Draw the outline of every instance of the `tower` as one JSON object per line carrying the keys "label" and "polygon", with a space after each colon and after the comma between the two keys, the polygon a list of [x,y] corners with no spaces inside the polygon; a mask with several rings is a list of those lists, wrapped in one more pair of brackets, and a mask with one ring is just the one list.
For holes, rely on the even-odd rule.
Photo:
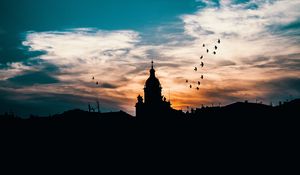
{"label": "tower", "polygon": [[161,95],[162,88],[160,83],[158,79],[156,78],[155,73],[154,67],[153,64],[153,60],[151,63],[150,75],[148,79],[147,79],[145,83],[144,92],[145,104],[152,105],[157,105],[162,102],[162,93]]}
{"label": "tower", "polygon": [[141,116],[145,119],[154,119],[154,118],[159,116],[160,115],[166,115],[172,111],[171,105],[162,95],[162,88],[159,79],[156,77],[155,73],[154,64],[152,60],[151,64],[150,75],[148,79],[146,80],[144,88],[144,99],[139,95],[137,98],[137,102],[135,106],[136,108],[136,116],[139,117]]}

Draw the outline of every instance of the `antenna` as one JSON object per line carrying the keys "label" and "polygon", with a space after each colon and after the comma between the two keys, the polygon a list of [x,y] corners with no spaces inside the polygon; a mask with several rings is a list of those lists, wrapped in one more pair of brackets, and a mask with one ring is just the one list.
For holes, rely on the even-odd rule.
{"label": "antenna", "polygon": [[96,102],[97,104],[97,108],[99,114],[100,112],[100,107],[99,100],[97,100]]}

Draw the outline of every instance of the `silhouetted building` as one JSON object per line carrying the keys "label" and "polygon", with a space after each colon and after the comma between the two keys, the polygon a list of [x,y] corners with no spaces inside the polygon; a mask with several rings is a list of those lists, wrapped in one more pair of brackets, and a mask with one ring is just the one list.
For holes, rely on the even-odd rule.
{"label": "silhouetted building", "polygon": [[146,118],[151,117],[151,119],[153,119],[162,116],[171,115],[180,112],[170,107],[172,106],[171,105],[170,101],[167,101],[165,97],[163,97],[161,92],[162,88],[159,80],[155,75],[155,70],[153,66],[153,61],[150,63],[152,63],[150,71],[150,75],[148,79],[146,80],[144,90],[144,101],[142,96],[140,94],[137,98],[136,109],[136,116]]}

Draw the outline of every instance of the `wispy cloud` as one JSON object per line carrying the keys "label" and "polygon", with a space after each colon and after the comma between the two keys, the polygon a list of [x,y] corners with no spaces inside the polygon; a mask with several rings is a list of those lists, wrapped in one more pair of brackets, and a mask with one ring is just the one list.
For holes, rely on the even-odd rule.
{"label": "wispy cloud", "polygon": [[[138,65],[132,63],[136,63],[143,54],[143,49],[136,49],[132,51],[136,46],[139,41],[139,34],[134,31],[106,31],[88,28],[82,28],[59,32],[29,32],[26,39],[23,43],[24,45],[29,47],[31,51],[43,51],[47,53],[38,57],[49,64],[59,67],[59,72],[55,72],[51,73],[62,83],[56,85],[55,89],[61,87],[60,92],[64,94],[73,94],[84,97],[85,96],[92,96],[101,98],[103,100],[107,98],[118,103],[125,103],[129,97],[124,91],[129,88],[128,82],[134,75],[126,73],[131,71],[136,70]],[[119,106],[123,109],[121,105],[115,105],[115,108]],[[94,81],[91,77],[95,77]],[[99,81],[99,85],[95,84]],[[77,91],[80,87],[81,91]],[[122,95],[118,95],[121,91]],[[69,87],[66,89],[66,84]]]}
{"label": "wispy cloud", "polygon": [[12,63],[7,63],[7,66],[6,64],[5,68],[0,69],[0,80],[6,80],[13,77],[17,76],[26,72],[27,71],[35,69],[30,66],[25,65],[21,62],[14,62]]}

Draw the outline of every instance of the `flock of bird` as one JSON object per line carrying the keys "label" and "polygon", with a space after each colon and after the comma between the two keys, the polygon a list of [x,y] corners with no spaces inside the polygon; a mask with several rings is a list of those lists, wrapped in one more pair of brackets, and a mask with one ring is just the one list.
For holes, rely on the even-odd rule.
{"label": "flock of bird", "polygon": [[[203,68],[204,66],[204,62],[202,61],[204,57],[202,54],[200,57],[201,62],[200,63],[200,67]],[[196,81],[196,90],[197,90],[201,89],[198,87],[202,84],[201,83],[200,80]],[[213,49],[214,49],[212,53],[214,54],[212,55],[216,55],[217,52],[216,52],[218,48],[217,44],[216,44]],[[203,44],[202,47],[205,48],[206,48],[206,52],[208,55],[210,51],[209,50],[206,46],[206,44]],[[198,67],[196,65],[194,68],[195,73],[196,72],[198,71]],[[201,80],[205,79],[204,78],[203,73],[200,77]],[[221,41],[219,38],[217,42],[219,45],[221,42]],[[189,88],[193,88],[193,85],[191,84],[190,83]],[[189,83],[189,81],[187,78],[186,83]]]}
{"label": "flock of bird", "polygon": [[[94,83],[97,85],[99,85],[99,82],[97,81]],[[92,78],[93,82],[95,79],[94,75]]]}
{"label": "flock of bird", "polygon": [[[201,62],[200,63],[200,67],[203,68],[204,66],[204,62],[202,61],[204,58],[204,57],[202,54],[200,57]],[[201,85],[201,81],[199,79],[197,82],[196,80],[196,90],[197,90],[201,89],[198,87]],[[213,55],[216,55],[217,52],[215,51],[219,48],[218,47],[216,44],[214,47]],[[92,79],[97,86],[100,85],[99,81],[95,81],[95,77],[93,75]],[[202,47],[205,48],[206,48],[206,53],[208,54],[210,52],[208,48],[207,48],[205,44],[203,44]],[[196,72],[198,71],[198,67],[196,65],[194,68],[195,73]],[[201,80],[205,79],[204,78],[204,75],[202,74],[200,77]],[[217,42],[219,45],[221,42],[221,41],[219,38]],[[189,88],[193,88],[193,85],[191,84],[190,83]],[[186,83],[189,83],[189,81],[187,78]],[[192,81],[191,82],[192,84]]]}

